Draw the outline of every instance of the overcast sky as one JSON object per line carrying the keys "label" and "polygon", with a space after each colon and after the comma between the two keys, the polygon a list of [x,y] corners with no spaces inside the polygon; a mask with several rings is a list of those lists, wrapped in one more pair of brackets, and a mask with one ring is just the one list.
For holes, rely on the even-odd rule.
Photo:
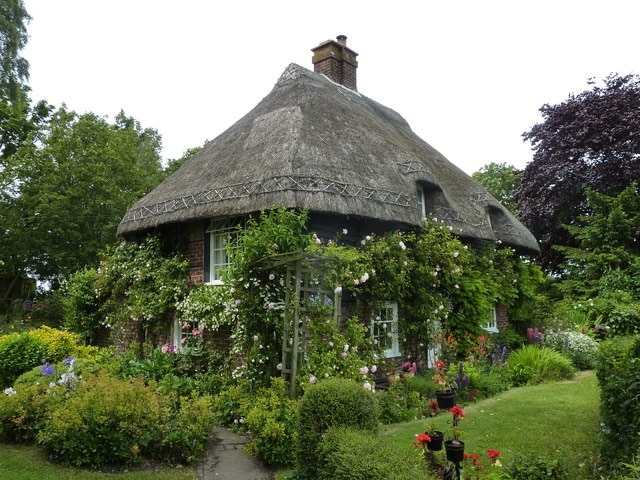
{"label": "overcast sky", "polygon": [[348,37],[347,45],[358,53],[358,91],[400,113],[416,133],[470,175],[490,162],[507,163],[522,169],[531,158],[531,147],[522,141],[521,134],[540,120],[538,109],[545,103],[557,103],[586,89],[589,77],[600,79],[611,73],[638,73],[640,2],[629,0],[445,1],[415,0],[379,1],[231,0],[23,0],[32,20],[28,26],[30,39],[22,55],[30,62],[32,100],[44,99],[59,107],[62,103],[79,113],[91,112],[112,119],[122,109],[145,127],[156,128],[163,138],[163,159],[180,158],[185,150],[215,138],[253,108],[267,94],[290,62],[312,69],[310,49],[342,33]]}

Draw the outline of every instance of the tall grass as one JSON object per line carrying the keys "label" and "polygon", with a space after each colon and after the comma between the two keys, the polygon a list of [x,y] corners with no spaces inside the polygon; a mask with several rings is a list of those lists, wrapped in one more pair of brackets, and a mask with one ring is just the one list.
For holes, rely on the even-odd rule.
{"label": "tall grass", "polygon": [[550,348],[533,345],[526,345],[510,354],[507,367],[512,384],[516,386],[529,385],[533,385],[545,382],[549,382],[570,379],[574,374],[576,370],[571,360],[566,356]]}

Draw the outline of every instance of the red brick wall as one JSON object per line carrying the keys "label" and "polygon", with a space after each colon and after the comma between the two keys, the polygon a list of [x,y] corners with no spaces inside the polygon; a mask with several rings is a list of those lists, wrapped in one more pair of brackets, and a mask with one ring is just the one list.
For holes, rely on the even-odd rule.
{"label": "red brick wall", "polygon": [[196,285],[204,283],[205,246],[205,235],[204,231],[205,227],[202,222],[193,222],[182,227],[178,234],[186,241],[185,254],[189,263],[189,277],[192,283]]}
{"label": "red brick wall", "polygon": [[500,331],[511,326],[511,324],[508,312],[505,306],[501,304],[496,304],[495,308],[496,312],[496,322],[498,330]]}

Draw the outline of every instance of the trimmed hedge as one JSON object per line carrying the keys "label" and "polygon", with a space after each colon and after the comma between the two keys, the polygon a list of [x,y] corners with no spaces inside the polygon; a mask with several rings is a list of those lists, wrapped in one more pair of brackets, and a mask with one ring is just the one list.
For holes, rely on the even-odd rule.
{"label": "trimmed hedge", "polygon": [[321,457],[318,448],[323,435],[330,427],[339,426],[348,426],[375,433],[378,425],[378,414],[376,401],[372,393],[354,381],[341,378],[332,378],[308,387],[299,403],[298,414],[299,421],[297,455],[299,467],[311,478],[316,478],[321,461]]}
{"label": "trimmed hedge", "polygon": [[428,466],[421,456],[404,451],[390,445],[387,439],[379,437],[371,432],[359,430],[348,427],[332,427],[326,431],[318,448],[322,460],[318,470],[318,480],[414,480],[424,478],[431,478]]}
{"label": "trimmed hedge", "polygon": [[637,433],[640,429],[640,335],[625,337],[618,337],[601,342],[598,355],[596,372],[601,390],[601,401],[600,405],[602,430],[601,455],[602,459],[614,467],[618,467],[621,463],[628,462],[640,451],[640,437]]}

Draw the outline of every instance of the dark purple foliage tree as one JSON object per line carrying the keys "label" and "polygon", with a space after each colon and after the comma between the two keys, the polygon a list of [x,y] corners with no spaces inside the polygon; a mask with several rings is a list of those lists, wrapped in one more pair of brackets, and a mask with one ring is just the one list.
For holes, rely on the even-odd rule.
{"label": "dark purple foliage tree", "polygon": [[574,246],[575,241],[564,225],[573,225],[580,215],[588,214],[584,190],[589,187],[600,192],[610,194],[618,193],[631,183],[640,181],[640,78],[636,75],[621,76],[613,74],[604,79],[604,86],[598,86],[592,78],[588,83],[592,88],[577,95],[572,94],[562,103],[555,105],[546,104],[539,108],[544,120],[523,134],[523,138],[531,142],[534,153],[532,162],[527,165],[521,177],[521,183],[515,195],[520,219],[540,241],[542,253],[539,259],[542,266],[551,272],[559,273],[564,259],[561,252],[553,248],[554,245]]}

